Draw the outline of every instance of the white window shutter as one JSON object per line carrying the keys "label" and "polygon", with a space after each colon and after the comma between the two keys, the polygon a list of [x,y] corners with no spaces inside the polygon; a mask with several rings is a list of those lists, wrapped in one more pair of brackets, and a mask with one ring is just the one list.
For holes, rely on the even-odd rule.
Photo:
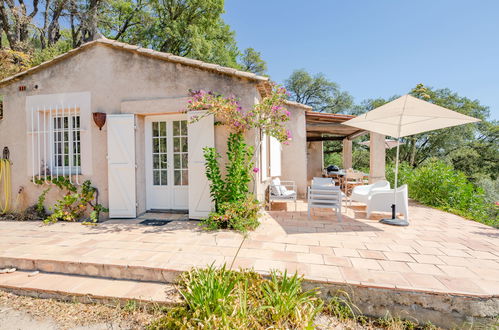
{"label": "white window shutter", "polygon": [[261,145],[260,150],[261,148],[261,165],[260,163],[261,171],[261,178],[262,182],[266,181],[268,177],[269,172],[268,155],[268,137],[266,134],[262,134],[262,138]]}
{"label": "white window shutter", "polygon": [[108,180],[109,208],[109,216],[112,218],[132,218],[136,217],[136,181],[135,177],[136,173],[135,162],[135,119],[133,114],[120,114],[116,115],[107,115]]}
{"label": "white window shutter", "polygon": [[276,138],[272,137],[270,137],[270,176],[272,177],[276,177],[281,176],[281,144]]}
{"label": "white window shutter", "polygon": [[[206,175],[205,164],[205,160],[203,154],[203,147],[215,147],[214,128],[214,119],[213,115],[209,115],[205,116],[206,111],[188,111],[188,147],[189,145],[188,162],[189,192],[188,205],[189,203],[189,218],[194,219],[200,219],[208,216],[213,209],[213,205],[210,192],[209,182]],[[204,116],[199,120],[191,123],[193,116]]]}

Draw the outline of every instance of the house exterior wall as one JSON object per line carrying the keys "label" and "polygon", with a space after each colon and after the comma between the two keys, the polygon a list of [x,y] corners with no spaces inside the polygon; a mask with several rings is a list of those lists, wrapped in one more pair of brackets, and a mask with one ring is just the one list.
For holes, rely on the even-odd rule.
{"label": "house exterior wall", "polygon": [[[16,209],[20,210],[35,203],[38,197],[45,187],[38,187],[30,182],[31,178],[28,174],[28,161],[27,119],[25,113],[26,97],[32,95],[84,92],[91,92],[91,112],[103,112],[109,114],[136,113],[136,127],[137,201],[139,214],[145,211],[145,193],[144,114],[177,113],[185,108],[189,89],[204,89],[239,97],[243,108],[249,108],[259,101],[259,95],[254,82],[142,56],[124,51],[115,50],[104,46],[94,46],[83,51],[68,59],[25,77],[19,81],[0,89],[0,95],[4,95],[4,119],[0,120],[0,149],[7,145],[11,151],[12,169],[12,198],[14,202],[19,187],[25,187]],[[99,191],[99,201],[106,206],[108,202],[107,185],[107,136],[106,125],[101,131],[93,122],[88,133],[92,135],[92,173],[91,177],[82,176],[81,181],[88,178]],[[225,127],[215,126],[215,147],[225,156],[227,131]],[[58,189],[54,187],[47,196],[46,205],[51,205],[59,198]],[[264,187],[259,183],[256,188],[258,196],[262,196]],[[18,91],[18,85],[28,86],[25,92]],[[247,141],[253,144],[254,137],[248,133]],[[38,89],[34,90],[33,85],[39,85]],[[257,177],[257,183],[262,181]]]}
{"label": "house exterior wall", "polygon": [[283,145],[282,150],[282,171],[281,179],[287,181],[295,181],[297,188],[298,197],[303,198],[305,197],[307,189],[307,153],[306,130],[306,125],[305,110],[303,107],[290,104],[286,104],[285,106],[290,113],[290,120],[287,124],[287,128],[291,131],[292,140],[289,145]]}

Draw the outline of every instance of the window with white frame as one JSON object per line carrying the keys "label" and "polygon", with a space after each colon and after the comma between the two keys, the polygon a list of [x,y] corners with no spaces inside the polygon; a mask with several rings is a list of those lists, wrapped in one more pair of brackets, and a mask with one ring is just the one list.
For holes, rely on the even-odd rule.
{"label": "window with white frame", "polygon": [[52,167],[59,172],[79,174],[80,172],[81,158],[80,135],[80,116],[75,114],[73,115],[65,115],[58,117],[52,117],[53,125],[53,140]]}

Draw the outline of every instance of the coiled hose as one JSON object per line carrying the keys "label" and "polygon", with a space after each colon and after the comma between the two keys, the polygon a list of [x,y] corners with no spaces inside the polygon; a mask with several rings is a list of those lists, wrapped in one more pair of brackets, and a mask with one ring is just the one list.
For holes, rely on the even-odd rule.
{"label": "coiled hose", "polygon": [[7,159],[0,159],[0,197],[3,191],[4,202],[0,199],[0,214],[6,213],[9,209],[9,204],[11,196],[11,162]]}

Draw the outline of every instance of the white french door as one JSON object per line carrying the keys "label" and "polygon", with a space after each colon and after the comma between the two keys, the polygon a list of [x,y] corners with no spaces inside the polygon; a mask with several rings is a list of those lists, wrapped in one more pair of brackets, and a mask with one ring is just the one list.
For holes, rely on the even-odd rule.
{"label": "white french door", "polygon": [[147,116],[145,122],[146,181],[146,205],[148,210],[188,210],[188,150],[187,115],[162,115],[160,116]]}

